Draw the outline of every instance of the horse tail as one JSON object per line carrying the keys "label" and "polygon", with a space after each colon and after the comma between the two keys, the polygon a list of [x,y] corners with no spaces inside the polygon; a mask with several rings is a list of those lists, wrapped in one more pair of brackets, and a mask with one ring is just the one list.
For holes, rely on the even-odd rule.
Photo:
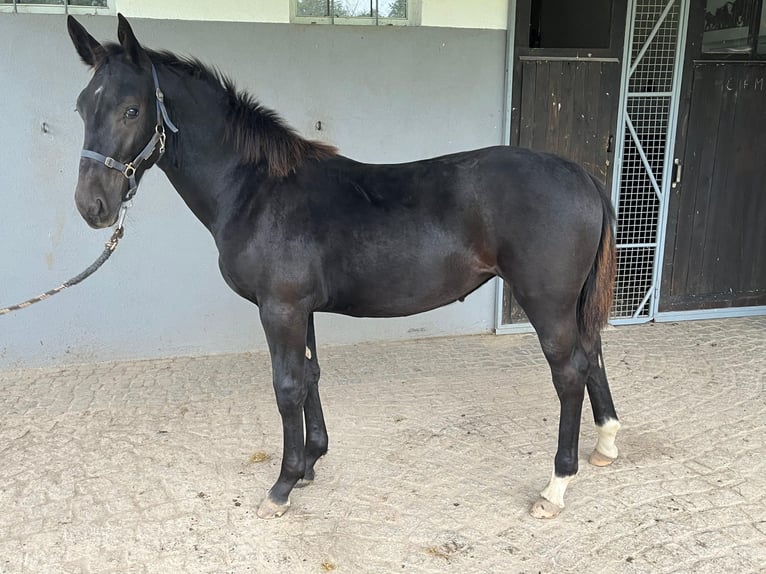
{"label": "horse tail", "polygon": [[617,267],[615,241],[613,230],[615,215],[611,202],[603,185],[591,175],[591,179],[599,192],[602,205],[602,225],[599,246],[590,271],[579,296],[577,319],[579,330],[586,340],[595,341],[601,330],[607,323],[614,296],[614,286]]}

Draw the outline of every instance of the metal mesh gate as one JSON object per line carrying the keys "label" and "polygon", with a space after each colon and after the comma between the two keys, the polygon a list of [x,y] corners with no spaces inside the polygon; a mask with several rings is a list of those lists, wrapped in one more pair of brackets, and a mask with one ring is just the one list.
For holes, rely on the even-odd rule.
{"label": "metal mesh gate", "polygon": [[672,144],[675,128],[675,116],[678,87],[683,24],[688,10],[685,0],[633,0],[629,17],[630,30],[627,36],[618,141],[621,145],[617,151],[613,199],[617,213],[616,235],[618,254],[618,272],[612,318],[618,322],[644,321],[652,317],[656,308],[657,274],[660,260],[666,197],[670,182]]}

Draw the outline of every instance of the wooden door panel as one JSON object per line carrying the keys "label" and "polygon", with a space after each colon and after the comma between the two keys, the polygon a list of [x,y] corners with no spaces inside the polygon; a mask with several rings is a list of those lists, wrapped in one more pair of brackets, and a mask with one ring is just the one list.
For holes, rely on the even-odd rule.
{"label": "wooden door panel", "polygon": [[[517,127],[517,144],[523,147],[557,154],[579,163],[608,187],[612,174],[613,141],[618,111],[620,64],[616,61],[583,61],[535,58],[521,60],[519,79],[521,83]],[[526,315],[510,294],[510,286],[505,284],[503,296],[503,324],[527,322]]]}
{"label": "wooden door panel", "polygon": [[762,134],[766,133],[766,62],[712,62],[696,61],[693,67],[691,96],[685,141],[682,184],[674,190],[670,200],[667,238],[660,305],[660,311],[671,311],[766,304],[766,168],[766,142]]}
{"label": "wooden door panel", "polygon": [[605,183],[610,171],[611,150],[607,152],[610,136],[614,138],[614,127],[616,123],[620,67],[617,62],[538,60],[521,62],[521,96],[520,100],[518,145],[529,148],[558,154],[578,162]]}

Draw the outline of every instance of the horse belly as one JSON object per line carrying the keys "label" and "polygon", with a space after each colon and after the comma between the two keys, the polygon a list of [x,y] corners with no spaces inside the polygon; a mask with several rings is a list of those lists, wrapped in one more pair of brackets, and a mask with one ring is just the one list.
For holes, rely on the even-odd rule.
{"label": "horse belly", "polygon": [[380,261],[366,264],[362,262],[352,271],[347,268],[341,280],[331,282],[335,288],[331,291],[328,311],[359,317],[395,317],[411,315],[437,308],[454,302],[468,295],[496,274],[490,267],[480,262],[472,255],[454,253],[437,258],[409,257],[403,253],[396,260]]}

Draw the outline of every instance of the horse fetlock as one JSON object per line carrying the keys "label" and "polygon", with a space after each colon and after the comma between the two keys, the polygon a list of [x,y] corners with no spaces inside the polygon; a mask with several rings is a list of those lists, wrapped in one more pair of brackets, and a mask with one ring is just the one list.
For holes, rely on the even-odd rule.
{"label": "horse fetlock", "polygon": [[328,450],[329,440],[326,431],[313,431],[306,440],[306,458],[315,460],[326,454]]}
{"label": "horse fetlock", "polygon": [[[599,453],[604,459],[611,459],[612,463],[618,456],[618,449],[615,443],[616,435],[619,430],[621,425],[617,419],[608,419],[601,425],[596,425],[598,433],[598,439],[593,453]],[[605,464],[596,464],[596,466],[605,466]]]}
{"label": "horse fetlock", "polygon": [[548,484],[540,494],[542,498],[552,503],[561,509],[565,508],[564,499],[564,495],[568,485],[574,475],[564,476],[557,476],[554,471]]}
{"label": "horse fetlock", "polygon": [[313,467],[313,462],[310,464],[307,463],[306,469],[302,477],[298,481],[295,486],[295,488],[302,488],[309,485],[313,483],[315,479],[315,471]]}
{"label": "horse fetlock", "polygon": [[554,461],[554,476],[565,477],[571,477],[577,474],[579,470],[579,460],[576,453],[572,453],[567,450],[565,451],[559,451],[556,455]]}

